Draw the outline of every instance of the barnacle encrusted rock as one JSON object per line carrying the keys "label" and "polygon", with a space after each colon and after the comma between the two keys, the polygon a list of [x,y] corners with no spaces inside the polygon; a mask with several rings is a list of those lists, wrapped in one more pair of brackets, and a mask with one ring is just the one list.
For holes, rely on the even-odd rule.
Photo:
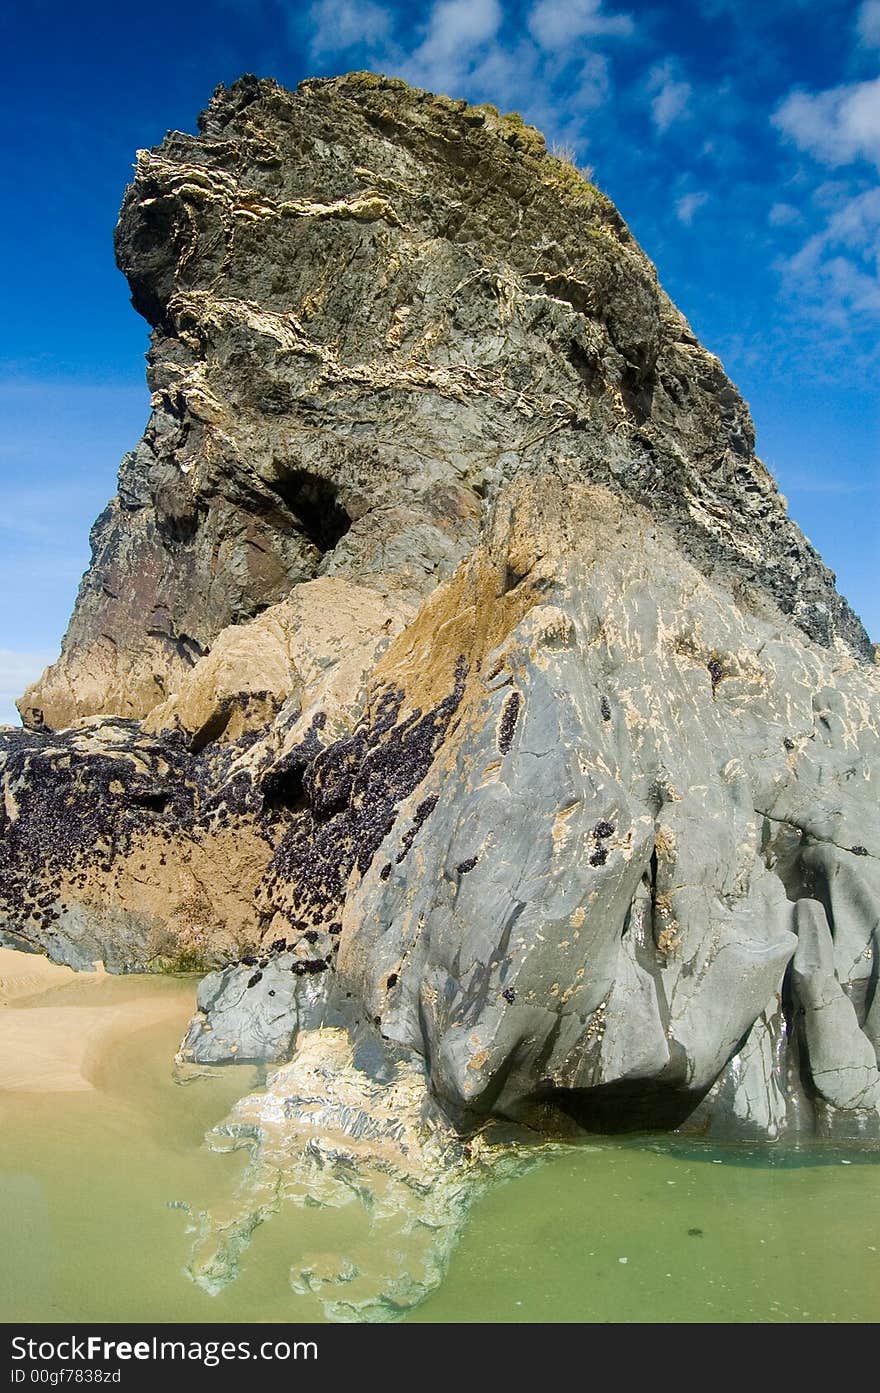
{"label": "barnacle encrusted rock", "polygon": [[[608,200],[519,121],[365,73],[284,89],[250,77],[216,93],[194,136],[175,133],[139,159],[117,229],[117,258],[152,329],[152,418],[93,534],[94,553],[59,660],[21,700],[26,730],[3,736],[0,931],[78,966],[210,965],[181,1060],[284,1060],[353,1040],[376,1059],[407,1059],[447,1119],[468,1131],[493,1114],[548,1130],[683,1125],[726,1136],[877,1135],[880,1125],[878,954],[880,689],[872,646],[757,457],[747,406],[657,284],[655,271]],[[350,1083],[372,1097],[381,1065]]]}
{"label": "barnacle encrusted rock", "polygon": [[233,774],[235,747],[216,748],[201,756],[191,754],[179,738],[148,737],[132,722],[107,718],[47,736],[25,731],[3,733],[0,749],[0,940],[16,947],[39,947],[55,961],[88,971],[97,959],[116,972],[160,968],[197,971],[241,953],[255,942],[252,887],[268,863],[277,834],[271,817],[251,813]]}

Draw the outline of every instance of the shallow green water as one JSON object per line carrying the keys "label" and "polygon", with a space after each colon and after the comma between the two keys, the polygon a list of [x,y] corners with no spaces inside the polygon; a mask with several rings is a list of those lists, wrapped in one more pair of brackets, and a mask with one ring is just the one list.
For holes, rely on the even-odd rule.
{"label": "shallow green water", "polygon": [[[709,1149],[653,1139],[593,1143],[557,1154],[525,1175],[497,1186],[476,1202],[445,1279],[407,1319],[415,1321],[876,1321],[880,1314],[880,1158],[873,1152],[830,1150],[788,1153],[767,1149]],[[190,1281],[184,1271],[192,1243],[187,1214],[168,1202],[222,1208],[242,1174],[247,1154],[210,1152],[201,1140],[239,1094],[255,1086],[255,1070],[241,1068],[182,1085],[172,1078],[171,1059],[194,1000],[193,983],[123,979],[106,985],[120,1003],[127,993],[164,993],[173,999],[173,1018],[123,1037],[93,1065],[91,1093],[3,1094],[0,1149],[0,1320],[38,1320],[321,1320],[317,1299],[292,1292],[288,1275],[309,1254],[341,1255],[364,1240],[365,1217],[356,1205],[337,1210],[284,1207],[254,1234],[237,1280],[213,1297]],[[52,994],[76,1010],[75,988]]]}

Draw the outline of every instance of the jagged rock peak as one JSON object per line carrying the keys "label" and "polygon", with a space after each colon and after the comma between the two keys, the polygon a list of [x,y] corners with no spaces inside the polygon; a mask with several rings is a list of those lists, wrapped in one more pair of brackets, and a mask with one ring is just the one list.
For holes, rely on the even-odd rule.
{"label": "jagged rock peak", "polygon": [[745,403],[657,283],[656,271],[609,200],[519,117],[410,88],[397,79],[357,73],[286,89],[250,76],[216,92],[194,135],[171,132],[157,149],[140,152],[116,233],[117,254],[137,307],[154,327],[148,374],[153,410],[142,442],[121,464],[118,494],[93,529],[93,555],[59,661],[22,700],[24,720],[57,726],[97,712],[138,718],[166,699],[226,626],[247,621],[315,576],[335,575],[419,602],[476,545],[488,506],[507,479],[550,466],[573,481],[600,483],[641,502],[664,521],[702,571],[727,583],[746,610],[789,618],[826,646],[839,639],[866,659],[873,656],[863,628],[834,588],[834,578],[788,516],[784,501],[754,451],[754,431]]}

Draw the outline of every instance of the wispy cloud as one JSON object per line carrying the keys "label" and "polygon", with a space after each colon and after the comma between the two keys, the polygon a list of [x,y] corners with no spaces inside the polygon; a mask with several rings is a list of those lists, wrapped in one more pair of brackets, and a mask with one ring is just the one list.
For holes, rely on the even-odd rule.
{"label": "wispy cloud", "polygon": [[[829,328],[849,334],[857,324],[875,323],[880,314],[880,190],[875,179],[880,166],[880,77],[864,81],[847,83],[817,91],[792,90],[773,112],[772,124],[795,148],[812,161],[836,170],[834,179],[815,182],[815,163],[812,167],[813,181],[805,225],[811,230],[798,251],[779,264],[806,313],[819,314]],[[880,39],[880,0],[868,0],[858,11],[857,30],[863,45]],[[805,184],[809,178],[808,168],[801,169]]]}
{"label": "wispy cloud", "polygon": [[319,60],[333,53],[345,54],[358,47],[374,49],[388,41],[393,29],[393,15],[391,10],[370,0],[317,0],[308,11],[310,34],[309,47],[312,58]]}
{"label": "wispy cloud", "polygon": [[442,90],[453,89],[482,61],[491,56],[491,45],[501,27],[503,14],[498,0],[437,0],[429,14],[424,36],[403,64],[404,75],[418,84]]}
{"label": "wispy cloud", "polygon": [[528,15],[528,28],[541,47],[546,50],[564,49],[574,40],[601,37],[627,37],[634,31],[634,24],[630,15],[624,13],[606,14],[602,0],[539,0]]}
{"label": "wispy cloud", "polygon": [[880,0],[865,0],[858,12],[856,24],[857,32],[860,43],[867,48],[880,47]]}
{"label": "wispy cloud", "polygon": [[778,228],[790,226],[802,220],[801,211],[791,204],[783,201],[773,203],[768,214],[768,221],[771,227]]}
{"label": "wispy cloud", "polygon": [[706,192],[694,191],[686,194],[676,200],[675,207],[676,216],[683,225],[690,226],[693,222],[695,216],[699,209],[705,205],[708,200],[709,196]]}
{"label": "wispy cloud", "polygon": [[664,133],[675,122],[687,114],[692,92],[692,85],[678,76],[676,66],[670,59],[653,68],[648,77],[648,91],[653,93],[650,105],[652,119],[659,132]]}
{"label": "wispy cloud", "polygon": [[845,191],[837,191],[837,204],[822,228],[808,239],[797,253],[782,263],[785,274],[796,283],[798,291],[821,305],[830,322],[842,324],[850,313],[880,315],[880,187],[849,196]]}
{"label": "wispy cloud", "polygon": [[453,59],[462,49],[469,51],[495,37],[502,23],[502,11],[498,0],[437,0],[429,15],[427,36],[417,52],[426,55],[430,61]]}
{"label": "wispy cloud", "polygon": [[573,100],[572,104],[575,111],[591,110],[600,106],[609,98],[612,85],[611,69],[608,57],[600,53],[591,53],[586,56],[574,77],[572,90]]}

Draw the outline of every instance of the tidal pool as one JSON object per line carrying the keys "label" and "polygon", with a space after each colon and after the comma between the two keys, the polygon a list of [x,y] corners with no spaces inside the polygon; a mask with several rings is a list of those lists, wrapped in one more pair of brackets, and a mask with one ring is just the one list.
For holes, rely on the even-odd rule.
{"label": "tidal pool", "polygon": [[[5,1054],[0,1085],[0,1320],[9,1321],[313,1321],[327,1318],[316,1295],[291,1290],[291,1273],[320,1261],[343,1271],[353,1252],[362,1266],[370,1243],[369,1218],[357,1203],[338,1209],[283,1204],[250,1235],[235,1279],[212,1296],[186,1273],[200,1210],[221,1212],[246,1175],[247,1151],[210,1151],[203,1139],[238,1097],[260,1085],[258,1071],[240,1066],[183,1083],[175,1079],[172,1058],[194,1003],[194,980],[89,976],[36,982],[0,1007],[0,1048]],[[598,1322],[877,1321],[880,1309],[880,1155],[871,1149],[712,1147],[657,1136],[584,1142],[581,1146],[553,1149],[527,1172],[484,1189],[474,1202],[442,1282],[403,1318],[418,1322]]]}

